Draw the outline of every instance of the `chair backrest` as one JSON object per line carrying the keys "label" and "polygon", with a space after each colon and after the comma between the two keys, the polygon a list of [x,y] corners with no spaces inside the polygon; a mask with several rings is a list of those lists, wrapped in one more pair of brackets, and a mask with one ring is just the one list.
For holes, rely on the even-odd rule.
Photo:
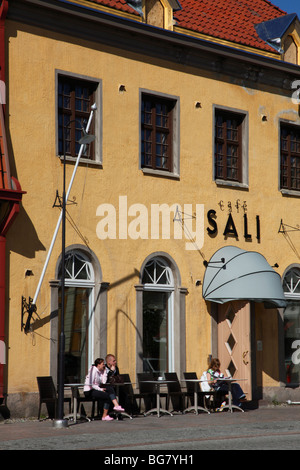
{"label": "chair backrest", "polygon": [[52,398],[55,399],[56,397],[56,391],[53,380],[52,376],[43,376],[41,377],[37,377],[37,381],[39,390],[40,398],[41,400],[46,399]]}
{"label": "chair backrest", "polygon": [[[185,379],[197,379],[197,375],[196,372],[184,372],[183,374]],[[195,388],[195,384],[192,382],[186,381],[186,386],[188,393],[194,393]],[[199,383],[198,382],[196,388],[197,392],[201,392],[200,391]]]}
{"label": "chair backrest", "polygon": [[139,373],[137,374],[139,386],[140,393],[155,393],[155,384],[149,383],[145,383],[149,380],[154,380],[154,377],[152,372],[148,372],[146,373]]}
{"label": "chair backrest", "polygon": [[168,380],[173,381],[167,384],[168,392],[171,393],[177,392],[181,392],[181,386],[176,372],[165,372],[165,379]]}
{"label": "chair backrest", "polygon": [[79,388],[77,387],[72,387],[72,397],[77,399],[77,400],[81,398],[83,396],[80,393]]}
{"label": "chair backrest", "polygon": [[131,382],[130,377],[131,376],[127,373],[122,373],[124,374],[118,374],[123,378],[124,382]]}
{"label": "chair backrest", "polygon": [[207,377],[207,371],[204,371],[202,374],[201,378],[202,382],[200,382],[200,387],[202,392],[207,392],[211,391],[211,388],[208,382]]}
{"label": "chair backrest", "polygon": [[127,394],[133,395],[134,392],[133,389],[130,377],[130,375],[126,373],[122,373],[124,374],[118,374],[122,377],[125,384],[125,385],[122,386],[122,390]]}

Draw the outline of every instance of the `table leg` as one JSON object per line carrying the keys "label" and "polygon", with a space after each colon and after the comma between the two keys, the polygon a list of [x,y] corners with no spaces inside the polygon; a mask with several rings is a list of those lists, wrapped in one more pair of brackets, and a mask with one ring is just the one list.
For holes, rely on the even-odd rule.
{"label": "table leg", "polygon": [[158,384],[156,391],[156,404],[157,412],[157,416],[160,417],[160,387]]}
{"label": "table leg", "polygon": [[197,388],[198,382],[195,382],[194,385],[194,405],[184,410],[184,412],[195,411],[195,414],[198,415],[198,410],[204,411],[209,414],[210,414],[209,410],[206,409],[200,406],[198,406],[198,392]]}
{"label": "table leg", "polygon": [[231,381],[228,385],[228,405],[226,405],[222,408],[222,412],[225,409],[229,409],[231,413],[233,413],[233,409],[236,409],[243,412],[245,411],[242,408],[232,404],[232,398]]}
{"label": "table leg", "polygon": [[[64,418],[73,420],[74,424],[76,424],[77,420],[77,389],[73,387],[71,387],[72,392],[73,408],[73,413],[68,415],[64,416]],[[90,422],[90,419],[86,416],[84,416],[80,414],[78,414],[79,419],[81,418],[85,419]]]}
{"label": "table leg", "polygon": [[73,408],[73,420],[76,425],[77,419],[77,400],[76,393],[74,393]]}
{"label": "table leg", "polygon": [[161,408],[160,405],[160,384],[157,384],[156,387],[156,408],[154,408],[144,413],[144,416],[146,416],[149,414],[157,412],[157,417],[161,417],[161,413],[170,414],[168,415],[173,416],[173,414],[167,410]]}

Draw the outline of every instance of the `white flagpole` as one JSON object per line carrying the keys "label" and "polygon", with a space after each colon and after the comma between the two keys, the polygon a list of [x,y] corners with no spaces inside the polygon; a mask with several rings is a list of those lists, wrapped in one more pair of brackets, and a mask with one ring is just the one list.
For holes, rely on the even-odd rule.
{"label": "white flagpole", "polygon": [[[32,304],[35,305],[45,273],[47,268],[48,264],[53,248],[57,235],[62,219],[62,211],[61,211],[53,237],[50,246],[44,266],[40,278]],[[83,149],[86,144],[82,143],[80,148],[72,175],[66,195],[65,201],[67,201],[70,193],[77,169],[83,150]],[[92,104],[91,111],[85,132],[88,133],[93,117],[94,112],[97,108],[96,104]]]}

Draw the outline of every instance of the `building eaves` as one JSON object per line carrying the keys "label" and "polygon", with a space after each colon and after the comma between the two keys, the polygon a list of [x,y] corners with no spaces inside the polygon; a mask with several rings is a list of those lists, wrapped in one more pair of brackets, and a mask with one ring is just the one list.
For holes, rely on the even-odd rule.
{"label": "building eaves", "polygon": [[[173,10],[174,25],[179,28],[189,31],[189,34],[200,34],[217,39],[238,45],[255,48],[265,52],[277,53],[274,49],[273,45],[263,40],[257,32],[255,25],[284,16],[285,12],[267,0],[179,0],[168,0]],[[132,19],[139,21],[143,18],[143,0],[77,0],[83,5],[94,4],[95,6],[107,8],[113,14],[128,14],[132,15]],[[69,1],[67,0],[56,0],[59,1]]]}
{"label": "building eaves", "polygon": [[[196,61],[200,54],[204,54],[210,58],[209,63],[218,62],[226,60],[241,61],[249,67],[259,67],[291,75],[298,78],[300,74],[300,66],[250,51],[232,47],[230,45],[218,43],[153,26],[121,16],[118,16],[92,8],[92,2],[88,2],[89,6],[83,6],[75,2],[56,0],[13,0],[10,4],[8,19],[16,20],[76,37],[80,37],[89,41],[102,42],[126,50],[171,61],[179,61],[194,66],[189,57],[193,57]],[[186,59],[182,59],[185,55]]]}

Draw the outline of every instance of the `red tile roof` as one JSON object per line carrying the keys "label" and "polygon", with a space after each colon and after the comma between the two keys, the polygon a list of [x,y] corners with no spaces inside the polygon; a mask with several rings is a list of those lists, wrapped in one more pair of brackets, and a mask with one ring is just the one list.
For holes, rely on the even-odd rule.
{"label": "red tile roof", "polygon": [[217,38],[245,45],[252,47],[274,52],[274,49],[269,46],[262,40],[258,36],[254,26],[255,24],[277,18],[286,14],[284,11],[277,7],[267,0],[181,0],[182,11],[174,12],[174,18],[177,20],[178,26],[200,33]]}
{"label": "red tile roof", "polygon": [[93,3],[105,6],[122,11],[123,12],[134,14],[134,15],[139,16],[138,12],[128,5],[126,1],[124,0],[88,0],[92,3]]}
{"label": "red tile roof", "polygon": [[[239,44],[260,49],[266,51],[276,52],[259,37],[253,25],[277,18],[286,14],[283,10],[276,6],[268,0],[180,0],[181,10],[174,11],[174,18],[176,21],[176,26],[198,33]],[[90,2],[105,6],[138,16],[138,13],[123,0],[89,0]]]}

